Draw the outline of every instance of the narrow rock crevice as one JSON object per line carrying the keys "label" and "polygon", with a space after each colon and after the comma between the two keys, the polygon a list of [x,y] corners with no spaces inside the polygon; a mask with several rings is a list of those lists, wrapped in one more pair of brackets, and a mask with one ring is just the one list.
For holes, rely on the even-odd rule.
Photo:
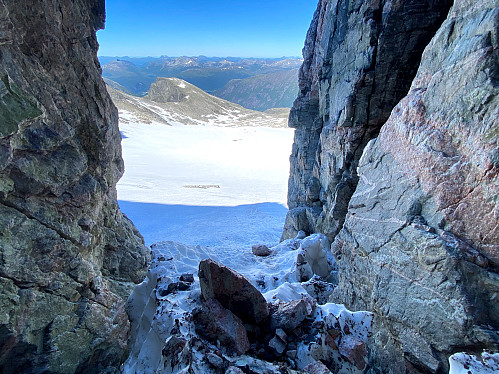
{"label": "narrow rock crevice", "polygon": [[357,166],[367,143],[378,135],[381,128],[400,99],[406,95],[414,78],[424,49],[444,20],[451,5],[451,1],[423,3],[409,0],[395,5],[389,2],[367,4],[359,1],[341,1],[336,4],[322,0],[314,17],[304,48],[304,64],[300,70],[301,84],[308,84],[308,89],[301,89],[290,116],[290,126],[297,128],[291,161],[291,168],[288,197],[289,212],[287,218],[282,239],[292,238],[299,230],[325,233],[331,241],[343,227],[349,203],[358,183]]}

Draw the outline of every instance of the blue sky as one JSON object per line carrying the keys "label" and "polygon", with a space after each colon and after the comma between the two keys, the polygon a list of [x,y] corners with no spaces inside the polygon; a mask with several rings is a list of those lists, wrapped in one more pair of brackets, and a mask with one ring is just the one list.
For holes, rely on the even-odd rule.
{"label": "blue sky", "polygon": [[239,57],[267,57],[300,56],[306,34],[318,2],[318,0],[150,0],[106,0],[107,18],[106,29],[98,32],[98,38],[100,45],[99,56],[158,56],[162,55],[177,56],[193,56],[200,55],[224,57],[228,56]]}

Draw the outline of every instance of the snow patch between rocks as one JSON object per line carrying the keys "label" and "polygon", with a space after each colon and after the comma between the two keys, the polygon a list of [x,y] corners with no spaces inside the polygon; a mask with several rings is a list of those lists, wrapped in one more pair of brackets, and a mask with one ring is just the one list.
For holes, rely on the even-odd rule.
{"label": "snow patch between rocks", "polygon": [[449,358],[450,367],[449,374],[467,374],[471,373],[476,374],[488,374],[499,373],[499,353],[490,354],[492,353],[483,352],[480,358],[476,356],[464,353],[456,353]]}
{"label": "snow patch between rocks", "polygon": [[[324,235],[316,234],[304,239],[291,239],[271,248],[272,255],[265,257],[260,257],[249,254],[235,254],[232,248],[225,252],[219,248],[215,249],[191,246],[173,242],[161,242],[152,246],[153,261],[145,281],[136,287],[128,301],[128,308],[132,326],[130,355],[123,367],[123,373],[182,373],[188,371],[198,373],[214,373],[221,369],[213,366],[213,362],[222,362],[227,367],[248,367],[255,372],[279,372],[279,365],[289,365],[286,370],[291,374],[316,361],[334,362],[333,367],[343,373],[361,373],[364,367],[363,356],[359,356],[357,346],[364,348],[371,326],[372,314],[368,312],[350,312],[342,305],[328,303],[318,305],[298,280],[297,259],[307,261],[314,272],[319,272],[328,279],[334,271],[334,259],[329,254],[329,243]],[[316,326],[315,335],[300,342],[287,359],[279,364],[265,361],[247,354],[239,356],[219,345],[203,340],[196,334],[191,314],[192,310],[202,305],[198,274],[199,261],[209,258],[224,264],[243,275],[262,292],[267,302],[272,303],[306,299],[309,323]],[[172,284],[179,281],[181,274],[194,274],[194,282],[185,292],[172,288]],[[341,334],[347,334],[354,344],[341,350]],[[216,352],[220,360],[208,360],[207,352]]]}

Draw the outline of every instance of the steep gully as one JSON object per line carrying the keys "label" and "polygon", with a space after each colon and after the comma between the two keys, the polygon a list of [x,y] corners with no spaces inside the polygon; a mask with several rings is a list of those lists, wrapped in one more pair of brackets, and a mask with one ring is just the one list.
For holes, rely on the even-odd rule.
{"label": "steep gully", "polygon": [[[293,237],[301,230],[327,234],[341,274],[332,299],[353,309],[374,311],[373,335],[368,343],[370,373],[446,372],[448,356],[457,351],[497,350],[498,283],[497,209],[494,204],[497,187],[497,60],[497,1],[490,0],[422,1],[418,0],[320,1],[306,40],[300,78],[300,92],[290,116],[290,125],[296,128],[289,185],[289,208],[283,238]],[[0,195],[1,261],[0,367],[3,372],[100,372],[122,363],[130,330],[123,299],[144,276],[150,256],[134,226],[117,210],[115,184],[123,172],[116,113],[102,81],[96,55],[95,30],[104,26],[104,0],[92,0],[39,2],[0,0],[0,116]]]}

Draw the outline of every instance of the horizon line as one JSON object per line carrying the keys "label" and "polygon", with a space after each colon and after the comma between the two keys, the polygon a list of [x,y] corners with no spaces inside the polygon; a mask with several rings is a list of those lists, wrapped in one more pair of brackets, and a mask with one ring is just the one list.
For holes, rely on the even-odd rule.
{"label": "horizon line", "polygon": [[214,58],[230,58],[253,59],[288,59],[286,58],[293,59],[303,59],[303,56],[291,56],[269,57],[244,56],[217,56],[195,55],[190,55],[192,56],[184,55],[173,56],[167,55],[154,56],[148,55],[139,55],[135,56],[131,55],[121,55],[123,56],[115,55],[105,55],[97,54],[97,57],[102,57],[125,58],[177,58],[182,57],[193,58],[197,57]]}

